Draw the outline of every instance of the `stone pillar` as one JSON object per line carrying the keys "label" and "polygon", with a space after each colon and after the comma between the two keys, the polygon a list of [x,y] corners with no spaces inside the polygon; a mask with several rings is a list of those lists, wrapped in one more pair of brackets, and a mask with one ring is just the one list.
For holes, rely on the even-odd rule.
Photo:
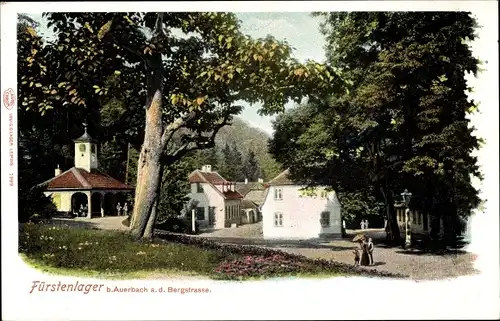
{"label": "stone pillar", "polygon": [[87,195],[88,203],[87,202],[88,209],[87,218],[91,219],[92,209],[91,196],[91,192],[89,191],[84,193]]}

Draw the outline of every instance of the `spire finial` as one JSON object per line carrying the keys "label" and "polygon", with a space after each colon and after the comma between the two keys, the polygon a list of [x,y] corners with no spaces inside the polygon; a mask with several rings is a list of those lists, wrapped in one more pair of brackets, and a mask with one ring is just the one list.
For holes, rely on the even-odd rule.
{"label": "spire finial", "polygon": [[81,124],[83,124],[85,133],[87,133],[87,122],[86,121]]}

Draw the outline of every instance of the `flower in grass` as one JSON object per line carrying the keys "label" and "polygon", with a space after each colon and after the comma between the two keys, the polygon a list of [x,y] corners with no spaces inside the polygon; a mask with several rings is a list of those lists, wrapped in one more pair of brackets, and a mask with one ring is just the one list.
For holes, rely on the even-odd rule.
{"label": "flower in grass", "polygon": [[52,253],[47,253],[43,255],[44,258],[48,258],[56,256]]}
{"label": "flower in grass", "polygon": [[152,243],[151,245],[150,243],[150,246],[155,248],[160,246],[161,245]]}
{"label": "flower in grass", "polygon": [[82,250],[82,247],[78,247],[78,250]]}
{"label": "flower in grass", "polygon": [[140,251],[135,254],[137,255],[145,255],[146,253],[142,251]]}

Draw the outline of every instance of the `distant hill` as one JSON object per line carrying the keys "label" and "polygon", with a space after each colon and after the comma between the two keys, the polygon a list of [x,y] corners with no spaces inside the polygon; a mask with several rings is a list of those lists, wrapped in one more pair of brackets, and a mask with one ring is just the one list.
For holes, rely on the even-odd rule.
{"label": "distant hill", "polygon": [[271,136],[259,128],[253,127],[243,120],[241,118],[235,117],[232,123],[232,125],[221,128],[216,136],[216,145],[220,151],[225,146],[226,142],[230,144],[236,143],[236,145],[243,156],[245,160],[251,148],[255,153],[264,176],[263,179],[266,181],[270,180],[279,174],[281,171],[279,164],[274,160],[268,152],[267,144]]}

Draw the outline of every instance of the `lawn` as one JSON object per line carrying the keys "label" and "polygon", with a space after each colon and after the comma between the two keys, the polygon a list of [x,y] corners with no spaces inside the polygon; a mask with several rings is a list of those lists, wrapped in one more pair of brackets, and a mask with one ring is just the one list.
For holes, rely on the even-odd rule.
{"label": "lawn", "polygon": [[257,279],[272,277],[327,277],[357,275],[396,277],[396,276],[368,270],[360,270],[348,265],[329,261],[308,259],[304,257],[273,250],[247,246],[225,245],[202,239],[184,236],[168,235],[151,243],[135,242],[124,232],[86,229],[82,228],[59,227],[37,224],[25,224],[20,228],[19,251],[26,263],[44,272],[76,276],[87,276],[111,279],[160,278],[180,276],[190,276],[234,280]]}

